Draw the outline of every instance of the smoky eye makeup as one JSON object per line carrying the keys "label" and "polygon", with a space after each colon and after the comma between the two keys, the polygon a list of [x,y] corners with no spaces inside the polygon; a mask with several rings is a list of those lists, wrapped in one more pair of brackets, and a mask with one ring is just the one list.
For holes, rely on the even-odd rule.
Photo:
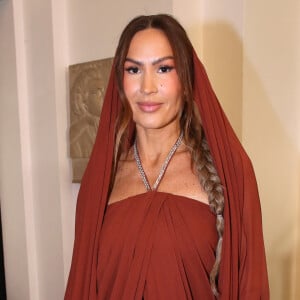
{"label": "smoky eye makeup", "polygon": [[[162,74],[170,72],[174,69],[175,69],[175,65],[174,58],[171,56],[166,56],[153,61],[152,64],[157,70],[157,73],[161,73]],[[128,73],[129,74],[137,74],[141,72],[143,67],[143,63],[139,61],[137,61],[131,58],[126,58],[124,65],[124,71]]]}
{"label": "smoky eye makeup", "polygon": [[124,70],[124,71],[130,74],[135,74],[139,73],[139,68],[135,66],[130,66],[126,67],[125,65]]}
{"label": "smoky eye makeup", "polygon": [[165,64],[160,66],[159,65],[158,72],[161,73],[167,73],[173,70],[174,69],[175,69],[174,65]]}

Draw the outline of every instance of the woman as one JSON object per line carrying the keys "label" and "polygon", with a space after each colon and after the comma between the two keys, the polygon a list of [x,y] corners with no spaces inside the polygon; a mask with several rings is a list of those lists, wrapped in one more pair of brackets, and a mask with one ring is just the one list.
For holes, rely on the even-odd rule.
{"label": "woman", "polygon": [[202,65],[199,61],[183,28],[174,18],[166,15],[137,17],[129,23],[122,33],[116,53],[114,67],[104,102],[98,133],[92,155],[81,185],[77,207],[75,240],[72,264],[65,299],[215,299],[269,299],[269,293],[261,224],[261,215],[256,183],[251,164],[219,105]]}

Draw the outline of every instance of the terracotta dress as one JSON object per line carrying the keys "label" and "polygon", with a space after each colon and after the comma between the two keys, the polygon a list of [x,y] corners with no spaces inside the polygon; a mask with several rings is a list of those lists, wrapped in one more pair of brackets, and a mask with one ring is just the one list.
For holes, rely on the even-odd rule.
{"label": "terracotta dress", "polygon": [[[129,198],[107,207],[107,203],[115,142],[115,126],[121,103],[118,92],[115,75],[112,71],[103,105],[97,137],[89,163],[82,181],[77,203],[75,237],[71,269],[64,300],[131,299],[198,299],[208,299],[212,298],[207,276],[214,261],[214,251],[216,242],[215,217],[205,205],[186,198],[153,192]],[[254,171],[248,157],[233,131],[214,93],[202,64],[194,52],[194,100],[202,121],[202,125],[219,175],[224,189],[224,231],[218,287],[221,294],[220,300],[269,300],[268,280],[263,238],[260,203]],[[176,294],[161,295],[160,293],[172,291]]]}
{"label": "terracotta dress", "polygon": [[105,215],[100,237],[97,271],[97,296],[99,300],[118,299],[147,299],[151,300],[168,299],[214,299],[209,282],[209,274],[215,260],[215,251],[217,240],[217,235],[215,227],[216,218],[207,204],[185,197],[161,192],[152,191],[137,195],[108,205]]}

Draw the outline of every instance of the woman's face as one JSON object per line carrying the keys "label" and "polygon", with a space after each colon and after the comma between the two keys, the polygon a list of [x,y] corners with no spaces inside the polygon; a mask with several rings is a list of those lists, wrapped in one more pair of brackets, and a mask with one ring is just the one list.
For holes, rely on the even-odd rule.
{"label": "woman's face", "polygon": [[181,84],[177,73],[172,49],[168,40],[162,31],[155,29],[146,29],[135,34],[131,42],[125,62],[124,67],[124,75],[123,82],[125,95],[132,109],[133,117],[137,127],[141,127],[145,129],[156,129],[168,126],[179,126],[180,115],[182,104],[182,93]]}

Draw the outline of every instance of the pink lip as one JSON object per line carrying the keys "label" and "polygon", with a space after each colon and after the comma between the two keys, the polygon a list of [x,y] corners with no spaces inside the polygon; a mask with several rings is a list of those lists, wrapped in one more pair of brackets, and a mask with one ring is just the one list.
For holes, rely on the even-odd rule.
{"label": "pink lip", "polygon": [[160,108],[162,104],[161,103],[151,102],[138,102],[137,104],[142,111],[145,112],[154,112],[158,110]]}

